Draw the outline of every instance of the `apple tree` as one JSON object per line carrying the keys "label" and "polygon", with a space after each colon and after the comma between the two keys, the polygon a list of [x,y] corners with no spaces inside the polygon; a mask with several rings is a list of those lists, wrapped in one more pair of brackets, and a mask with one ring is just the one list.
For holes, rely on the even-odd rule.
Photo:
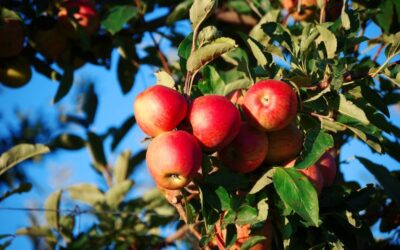
{"label": "apple tree", "polygon": [[[394,122],[400,98],[400,2],[395,0],[260,0],[110,1],[106,0],[12,1],[0,1],[0,83],[7,88],[19,88],[30,83],[32,74],[42,74],[59,85],[52,101],[55,105],[69,94],[75,83],[76,70],[87,63],[97,65],[99,70],[115,71],[118,80],[115,84],[125,95],[131,91],[142,66],[151,66],[157,78],[156,82],[135,97],[131,116],[102,133],[92,130],[99,103],[94,84],[87,84],[80,105],[83,116],[68,114],[63,117],[60,128],[46,131],[47,138],[31,136],[28,141],[23,133],[6,148],[0,157],[0,177],[6,190],[0,197],[0,202],[20,192],[30,192],[30,179],[15,173],[23,173],[23,161],[51,156],[57,151],[86,149],[92,160],[90,167],[101,177],[106,186],[83,183],[53,192],[44,203],[45,220],[42,224],[35,221],[11,235],[2,235],[2,249],[11,244],[14,237],[29,236],[37,249],[49,248],[62,249],[162,249],[184,239],[187,248],[220,249],[383,249],[399,244],[400,194],[399,172],[372,159],[379,154],[400,163],[400,126]],[[108,152],[115,153],[118,146],[135,125],[145,133],[143,137],[149,148],[134,154],[128,149],[121,152],[115,162],[110,162]],[[133,199],[127,194],[136,188],[131,178],[137,166],[145,161],[157,187]],[[360,162],[377,179],[377,184],[361,185],[357,182],[344,180],[343,173],[356,161]],[[354,160],[343,159],[343,146],[355,140],[365,144],[371,151],[370,157],[354,155]],[[78,229],[77,216],[85,213],[95,216],[91,225],[83,230]],[[167,40],[177,59],[167,56],[157,37]],[[173,235],[165,236],[159,230],[167,225],[175,227]],[[66,128],[71,125],[77,126],[84,131],[84,136],[69,132]],[[167,10],[165,15],[149,20],[148,15],[161,9]],[[382,240],[376,236],[380,233],[390,233],[391,237]],[[190,31],[181,31],[184,23],[190,23]],[[117,57],[116,69],[111,66],[111,57]],[[138,142],[132,142],[132,148],[137,147]]]}

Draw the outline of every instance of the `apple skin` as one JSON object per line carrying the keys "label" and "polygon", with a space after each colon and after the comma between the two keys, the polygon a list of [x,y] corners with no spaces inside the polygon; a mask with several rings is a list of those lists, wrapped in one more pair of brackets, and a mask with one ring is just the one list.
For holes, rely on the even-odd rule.
{"label": "apple skin", "polygon": [[316,10],[317,6],[317,0],[302,0],[301,5],[302,3],[302,8],[301,13],[297,11],[298,0],[281,0],[283,8],[287,10],[292,16],[296,21],[301,21],[310,20],[314,18],[317,12]]}
{"label": "apple skin", "polygon": [[267,133],[268,137],[269,144],[268,148],[268,152],[265,160],[267,164],[279,164],[288,160],[292,159],[297,156],[298,156],[302,149],[304,137],[302,132],[293,122],[286,127],[280,130]]}
{"label": "apple skin", "polygon": [[313,165],[309,167],[304,169],[298,169],[299,172],[306,176],[316,189],[319,196],[320,192],[321,194],[322,189],[324,186],[324,181],[323,176],[321,171],[317,165]]}
{"label": "apple skin", "polygon": [[241,106],[244,104],[244,100],[245,90],[243,89],[239,89],[235,90],[226,95],[226,96],[234,105]]}
{"label": "apple skin", "polygon": [[243,173],[248,173],[253,171],[259,167],[262,163],[267,155],[268,149],[268,139],[267,135],[263,132],[258,130],[250,125],[246,122],[243,122],[237,135],[231,143],[218,152],[218,156],[222,163],[227,167],[235,171]]}
{"label": "apple skin", "polygon": [[335,159],[329,151],[328,151],[323,154],[323,155],[316,164],[316,165],[320,170],[324,180],[324,186],[327,187],[333,185],[334,183],[337,172],[337,167]]}
{"label": "apple skin", "polygon": [[173,130],[186,116],[188,107],[185,97],[176,90],[160,85],[156,85],[149,88],[137,95],[134,105],[134,112],[137,124],[148,135],[154,137],[164,132]]}
{"label": "apple skin", "polygon": [[31,67],[29,61],[25,58],[21,56],[17,56],[19,57],[9,58],[4,64],[0,64],[0,83],[8,87],[13,88],[17,88],[21,87],[25,85],[30,81],[32,74]]}
{"label": "apple skin", "polygon": [[100,23],[100,19],[98,14],[93,4],[89,1],[75,0],[70,1],[63,2],[63,8],[61,8],[58,14],[59,21],[61,25],[65,30],[68,37],[72,38],[76,38],[78,37],[76,33],[74,28],[69,19],[69,11],[77,11],[73,13],[73,17],[78,24],[82,27],[86,34],[91,35],[95,34],[98,29]]}
{"label": "apple skin", "polygon": [[17,56],[21,52],[23,48],[24,38],[24,29],[23,24],[20,20],[10,19],[8,20],[0,20],[5,23],[0,23],[0,57],[12,57]]}
{"label": "apple skin", "polygon": [[252,86],[245,95],[244,101],[243,110],[249,122],[253,125],[260,129],[268,132],[282,129],[291,123],[294,119],[296,117],[298,105],[297,100],[297,96],[293,89],[289,85],[284,82],[276,80],[263,80]]}
{"label": "apple skin", "polygon": [[194,136],[184,131],[170,131],[162,134],[153,139],[149,145],[146,155],[146,161],[150,172],[157,185],[165,189],[172,190],[180,189],[189,184],[201,166],[202,154],[201,148]]}
{"label": "apple skin", "polygon": [[192,127],[193,135],[197,138],[204,149],[208,151],[218,151],[230,143],[236,136],[240,130],[241,122],[240,112],[238,110],[226,97],[218,95],[206,95],[194,99],[189,108],[188,119]]}

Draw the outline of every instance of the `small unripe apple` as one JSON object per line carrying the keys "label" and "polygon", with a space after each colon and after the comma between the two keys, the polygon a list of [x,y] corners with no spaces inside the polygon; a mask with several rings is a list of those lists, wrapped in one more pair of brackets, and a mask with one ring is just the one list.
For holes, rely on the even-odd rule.
{"label": "small unripe apple", "polygon": [[13,57],[18,55],[22,51],[24,42],[24,29],[23,24],[20,20],[14,19],[7,19],[5,20],[0,20],[0,57]]}
{"label": "small unripe apple", "polygon": [[243,122],[241,126],[238,134],[232,142],[228,145],[218,152],[218,156],[223,164],[227,167],[235,171],[243,173],[247,173],[251,172],[256,169],[261,165],[265,158],[267,154],[268,148],[268,139],[266,134],[249,125],[247,122]]}
{"label": "small unripe apple", "polygon": [[235,105],[242,106],[244,102],[244,98],[245,90],[243,89],[239,89],[235,90],[226,95],[227,98]]}
{"label": "small unripe apple", "polygon": [[204,149],[210,151],[218,151],[230,143],[238,133],[240,128],[241,122],[240,114],[238,110],[226,97],[217,95],[205,95],[207,96],[202,96],[195,99],[190,106],[188,115],[188,119],[192,127],[193,134],[199,141]]}
{"label": "small unripe apple", "polygon": [[195,137],[184,131],[170,131],[162,134],[153,139],[149,145],[146,155],[146,161],[150,172],[157,185],[166,189],[173,190],[182,188],[189,184],[192,179],[200,168],[202,159],[202,151]]}
{"label": "small unripe apple", "polygon": [[324,186],[330,186],[334,183],[337,171],[337,166],[335,160],[329,151],[328,151],[323,154],[323,155],[316,164],[316,165],[320,170],[322,174],[324,181]]}
{"label": "small unripe apple", "polygon": [[258,128],[265,131],[274,131],[282,129],[291,123],[296,116],[298,103],[297,102],[297,96],[293,89],[289,85],[284,82],[276,80],[263,80],[252,86],[245,95],[243,110],[249,122]]}
{"label": "small unripe apple", "polygon": [[19,57],[10,58],[5,61],[0,63],[0,82],[6,86],[13,88],[18,88],[23,86],[27,84],[31,78],[32,75],[31,68],[29,61],[25,58],[21,56],[17,56]]}
{"label": "small unripe apple", "polygon": [[184,96],[174,89],[160,85],[156,85],[149,88],[137,95],[134,105],[134,112],[137,124],[147,134],[153,137],[158,135],[164,132],[173,130],[186,116],[187,112],[187,102]]}
{"label": "small unripe apple", "polygon": [[268,151],[266,158],[266,162],[269,164],[278,164],[294,158],[294,157],[298,156],[302,149],[304,137],[302,132],[293,122],[286,127],[280,130],[267,133],[269,142]]}
{"label": "small unripe apple", "polygon": [[63,26],[67,35],[72,38],[77,38],[77,35],[73,26],[70,19],[70,14],[77,24],[89,35],[93,35],[97,30],[99,26],[100,21],[98,13],[93,4],[90,1],[72,0],[71,1],[67,1],[63,3],[63,8],[61,8],[58,14],[60,24]]}

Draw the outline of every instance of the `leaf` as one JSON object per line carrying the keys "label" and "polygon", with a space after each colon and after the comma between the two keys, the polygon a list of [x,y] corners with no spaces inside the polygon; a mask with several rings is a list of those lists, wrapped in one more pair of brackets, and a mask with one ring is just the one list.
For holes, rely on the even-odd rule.
{"label": "leaf", "polygon": [[187,61],[186,69],[190,72],[195,72],[199,70],[204,66],[210,62],[236,47],[236,43],[233,39],[225,37],[221,37],[206,45],[198,49],[192,53]]}
{"label": "leaf", "polygon": [[274,168],[271,168],[262,175],[261,178],[259,178],[249,192],[249,194],[254,194],[260,191],[264,188],[272,183],[272,177],[274,173]]}
{"label": "leaf", "polygon": [[134,83],[135,77],[136,74],[138,69],[131,61],[120,56],[118,61],[117,72],[118,80],[123,93],[125,94],[129,92],[132,88]]}
{"label": "leaf", "polygon": [[205,27],[199,32],[198,39],[199,46],[201,47],[206,44],[209,43],[218,38],[221,36],[221,31],[220,33],[216,26],[211,25]]}
{"label": "leaf", "polygon": [[257,204],[257,208],[258,212],[257,219],[256,217],[257,222],[266,221],[268,216],[269,209],[268,200],[266,197],[265,199],[261,199]]}
{"label": "leaf", "polygon": [[296,162],[295,168],[301,169],[309,167],[316,163],[326,151],[330,148],[334,146],[334,142],[332,136],[327,133],[319,128],[309,129],[305,135],[305,138],[302,151],[300,157]]}
{"label": "leaf", "polygon": [[102,17],[101,25],[108,31],[113,35],[115,34],[123,28],[127,23],[130,20],[134,17],[138,17],[139,13],[138,9],[134,6],[130,5],[120,5],[112,7],[105,13],[105,14],[103,18]]}
{"label": "leaf", "polygon": [[157,83],[155,84],[165,86],[170,88],[175,89],[175,81],[172,77],[171,75],[166,72],[162,70],[161,70],[157,72],[156,71],[155,75],[157,79]]}
{"label": "leaf", "polygon": [[379,165],[365,158],[356,156],[358,157],[356,157],[368,170],[368,171],[372,173],[384,189],[384,190],[392,199],[397,201],[399,204],[400,200],[400,184],[398,180],[391,174],[385,166]]}
{"label": "leaf", "polygon": [[66,68],[65,66],[64,72],[61,78],[60,83],[57,90],[56,94],[53,100],[53,102],[54,104],[61,100],[61,99],[67,95],[71,88],[73,83],[74,73],[74,71],[71,65],[67,64],[69,65]]}
{"label": "leaf", "polygon": [[35,226],[31,227],[23,228],[17,230],[16,233],[16,235],[27,235],[35,237],[35,238],[40,237],[44,237],[48,243],[49,242],[55,243],[57,242],[57,238],[56,237],[53,233],[51,229],[47,227],[42,227]]}
{"label": "leaf", "polygon": [[167,25],[171,25],[175,22],[186,17],[187,17],[189,10],[193,2],[193,0],[185,0],[177,5],[174,9],[168,16],[166,20]]}
{"label": "leaf", "polygon": [[13,11],[3,7],[1,8],[0,9],[0,19],[3,20],[16,20],[21,21],[21,19],[16,12]]}
{"label": "leaf", "polygon": [[127,176],[128,178],[134,169],[134,167],[136,167],[144,161],[146,157],[146,150],[141,150],[131,158],[129,166],[127,173]]}
{"label": "leaf", "polygon": [[243,78],[227,83],[229,84],[226,84],[223,92],[223,96],[224,94],[225,96],[232,92],[232,91],[240,89],[248,89],[252,84],[252,83],[251,79],[247,78]]}
{"label": "leaf", "polygon": [[74,199],[88,204],[92,206],[104,201],[104,195],[96,186],[92,184],[88,184],[84,183],[85,184],[79,184],[72,186],[68,188],[68,191],[72,199]]}
{"label": "leaf", "polygon": [[343,5],[341,14],[341,18],[342,26],[345,30],[349,30],[351,28],[351,24],[349,16],[346,12],[347,0],[343,0]]}
{"label": "leaf", "polygon": [[62,192],[61,190],[58,190],[49,195],[45,202],[45,210],[46,208],[45,214],[48,227],[49,226],[58,229],[59,227],[59,221],[60,215],[58,210],[59,210],[60,203]]}
{"label": "leaf", "polygon": [[23,161],[36,156],[50,152],[50,150],[47,146],[40,144],[20,144],[13,147],[8,151],[0,155],[0,176],[13,167],[17,164]]}
{"label": "leaf", "polygon": [[258,243],[262,242],[267,239],[265,236],[253,236],[249,238],[241,245],[240,250],[247,250],[252,249],[250,248]]}
{"label": "leaf", "polygon": [[180,59],[179,63],[180,65],[181,71],[182,69],[183,74],[185,74],[187,70],[186,68],[187,60],[189,57],[191,53],[191,49],[193,38],[193,32],[192,32],[181,42],[178,48],[178,55]]}
{"label": "leaf", "polygon": [[189,12],[190,20],[191,21],[193,30],[196,32],[201,24],[203,22],[210,16],[217,7],[218,3],[218,0],[194,0],[192,7],[191,7]]}
{"label": "leaf", "polygon": [[322,42],[324,43],[326,50],[328,59],[329,58],[334,58],[337,47],[337,40],[334,34],[328,29],[321,25],[318,25],[317,28],[320,34],[316,41],[317,43],[318,44]]}
{"label": "leaf", "polygon": [[314,187],[306,177],[293,168],[283,168],[277,167],[274,173],[273,178],[273,183],[276,190],[279,196],[286,205],[291,208],[305,220],[315,226],[318,226],[319,219],[319,215],[318,196],[316,191]]}
{"label": "leaf", "polygon": [[55,147],[64,149],[69,150],[78,150],[84,147],[85,145],[85,141],[79,136],[72,134],[64,133],[55,138],[51,144],[51,147]]}
{"label": "leaf", "polygon": [[217,71],[214,66],[207,65],[207,66],[203,68],[202,72],[203,78],[203,80],[198,83],[198,86],[201,91],[204,95],[207,94],[217,94],[222,95],[224,94],[225,84],[224,80],[222,79],[220,75]]}
{"label": "leaf", "polygon": [[106,192],[105,197],[107,204],[112,208],[117,208],[120,203],[123,199],[125,195],[129,192],[133,185],[133,181],[131,180],[125,180],[115,185]]}
{"label": "leaf", "polygon": [[378,6],[381,11],[375,17],[376,20],[378,25],[383,29],[384,33],[388,33],[390,32],[390,28],[392,24],[393,20],[394,12],[394,8],[393,4],[391,0],[385,0],[380,2],[382,3]]}
{"label": "leaf", "polygon": [[98,98],[94,88],[94,84],[91,83],[85,91],[80,97],[81,101],[81,110],[85,113],[87,120],[87,124],[92,124],[94,121],[98,105]]}
{"label": "leaf", "polygon": [[204,198],[205,202],[212,208],[218,211],[223,211],[227,210],[231,208],[231,198],[229,194],[225,188],[221,186],[217,187],[213,185],[202,185],[201,188]]}
{"label": "leaf", "polygon": [[111,150],[114,151],[121,141],[126,135],[133,126],[135,125],[136,121],[134,115],[129,116],[120,127],[114,130],[113,135],[113,140],[111,146]]}
{"label": "leaf", "polygon": [[345,124],[346,128],[347,128],[351,131],[359,138],[366,143],[373,149],[377,152],[380,153],[382,152],[382,148],[381,148],[380,144],[377,143],[369,139],[365,133],[359,129],[352,126],[346,125]]}
{"label": "leaf", "polygon": [[346,99],[346,98],[343,94],[339,94],[339,98],[336,98],[335,103],[338,111],[342,114],[346,115],[355,119],[368,126],[369,122],[369,121],[364,111],[352,102]]}
{"label": "leaf", "polygon": [[119,155],[116,161],[114,168],[114,173],[113,175],[115,184],[116,183],[120,183],[127,179],[128,177],[128,171],[130,164],[131,152],[130,150],[126,150]]}
{"label": "leaf", "polygon": [[89,131],[87,134],[88,139],[87,144],[87,146],[92,157],[93,162],[96,169],[101,172],[103,169],[107,164],[106,157],[104,152],[103,143],[103,139],[99,136],[94,133]]}
{"label": "leaf", "polygon": [[0,196],[0,202],[4,200],[14,194],[18,194],[31,191],[32,185],[33,184],[27,183],[22,183],[16,188],[6,192]]}
{"label": "leaf", "polygon": [[246,44],[247,46],[251,51],[253,55],[256,59],[258,67],[259,66],[265,66],[269,63],[267,62],[272,62],[272,57],[269,53],[267,58],[263,50],[265,50],[264,46],[254,39],[241,32],[238,32],[239,35]]}
{"label": "leaf", "polygon": [[257,209],[249,205],[242,205],[239,209],[238,214],[237,212],[236,224],[241,225],[251,224],[257,217]]}

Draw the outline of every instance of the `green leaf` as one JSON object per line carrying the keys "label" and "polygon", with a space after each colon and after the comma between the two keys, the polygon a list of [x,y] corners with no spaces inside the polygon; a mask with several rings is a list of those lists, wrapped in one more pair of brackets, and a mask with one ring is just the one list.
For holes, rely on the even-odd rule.
{"label": "green leaf", "polygon": [[335,101],[336,106],[338,111],[342,114],[346,115],[355,119],[368,126],[369,122],[369,121],[364,111],[352,102],[346,99],[346,98],[343,94],[339,94],[339,96]]}
{"label": "green leaf", "polygon": [[126,135],[133,126],[135,125],[136,121],[134,115],[129,116],[120,127],[115,129],[113,132],[113,140],[111,146],[111,150],[114,151],[121,141]]}
{"label": "green leaf", "polygon": [[356,157],[368,170],[368,171],[372,173],[384,189],[387,194],[394,200],[396,200],[399,204],[400,200],[400,184],[396,177],[393,176],[388,170],[385,166],[379,165],[365,158],[356,156],[358,157]]}
{"label": "green leaf", "polygon": [[81,110],[85,113],[87,122],[88,124],[92,124],[94,121],[98,105],[98,98],[94,88],[94,84],[91,83],[86,90],[80,97],[81,103]]}
{"label": "green leaf", "polygon": [[192,7],[191,7],[189,12],[190,20],[191,21],[193,30],[196,32],[201,24],[212,14],[217,7],[218,3],[218,0],[194,0]]}
{"label": "green leaf", "polygon": [[238,33],[247,46],[250,50],[255,58],[257,62],[257,65],[262,67],[267,66],[268,62],[272,62],[272,56],[269,54],[266,55],[264,46],[254,39],[241,32]]}
{"label": "green leaf", "polygon": [[222,95],[224,94],[225,84],[224,80],[221,77],[215,68],[209,65],[207,65],[207,66],[203,68],[202,72],[203,78],[204,79],[197,84],[199,88],[203,94],[217,94]]}
{"label": "green leaf", "polygon": [[321,25],[318,25],[317,28],[320,34],[320,35],[317,39],[317,44],[323,42],[325,46],[328,58],[334,58],[337,47],[337,40],[334,34],[328,29]]}
{"label": "green leaf", "polygon": [[85,141],[79,136],[72,134],[67,133],[63,133],[55,138],[51,144],[51,146],[68,150],[78,150],[84,147],[85,145]]}
{"label": "green leaf", "polygon": [[99,136],[94,133],[89,131],[87,134],[88,139],[87,144],[87,146],[91,155],[94,165],[95,169],[101,172],[107,164],[106,157],[104,152],[103,143],[103,139]]}
{"label": "green leaf", "polygon": [[249,192],[249,194],[254,194],[260,191],[264,188],[272,183],[272,177],[274,173],[275,168],[271,168],[262,175],[261,178],[258,179]]}
{"label": "green leaf", "polygon": [[180,59],[180,62],[179,62],[181,70],[185,74],[187,70],[186,68],[187,60],[189,57],[191,53],[191,49],[193,38],[193,32],[192,32],[181,42],[178,48],[178,55]]}
{"label": "green leaf", "polygon": [[240,89],[248,89],[252,84],[252,83],[251,79],[247,78],[243,78],[227,83],[229,84],[226,84],[223,92],[223,96],[224,94],[225,96],[232,92],[232,91]]}
{"label": "green leaf", "polygon": [[58,190],[49,195],[45,202],[45,209],[46,209],[45,213],[47,224],[50,227],[58,229],[59,227],[59,221],[60,215],[58,210],[59,210],[60,203],[62,192],[61,190]]}
{"label": "green leaf", "polygon": [[171,25],[175,22],[179,20],[187,17],[189,10],[193,2],[193,0],[185,0],[177,5],[174,9],[168,16],[166,20],[167,25]]}
{"label": "green leaf", "polygon": [[351,131],[360,139],[366,143],[373,149],[377,152],[380,153],[382,152],[382,148],[381,145],[369,139],[367,135],[361,130],[352,126],[346,125],[345,124],[346,128],[347,128]]}
{"label": "green leaf", "polygon": [[57,103],[59,101],[64,97],[67,95],[71,88],[73,83],[74,73],[74,71],[71,65],[69,63],[66,68],[65,66],[64,72],[61,78],[60,83],[57,90],[56,94],[54,98],[53,103]]}
{"label": "green leaf", "polygon": [[394,9],[395,9],[393,5],[392,0],[385,0],[380,2],[382,3],[379,5],[379,9],[381,10],[375,17],[376,20],[378,25],[383,29],[384,33],[388,33],[390,32],[390,28],[392,24],[393,20],[394,13]]}
{"label": "green leaf", "polygon": [[112,208],[117,208],[120,203],[124,198],[127,193],[129,192],[133,185],[133,181],[131,180],[125,180],[119,183],[118,183],[111,188],[106,192],[105,197],[107,204]]}
{"label": "green leaf", "polygon": [[249,205],[242,205],[239,209],[238,214],[237,212],[236,224],[240,225],[244,225],[253,223],[257,218],[257,209]]}
{"label": "green leaf", "polygon": [[252,249],[250,248],[258,243],[262,242],[267,239],[265,236],[252,236],[245,241],[240,248],[240,250],[247,250]]}
{"label": "green leaf", "polygon": [[166,72],[162,70],[158,71],[159,72],[154,73],[156,77],[157,81],[156,84],[159,85],[165,86],[170,88],[175,89],[175,81],[172,77],[171,75]]}
{"label": "green leaf", "polygon": [[276,190],[278,194],[287,207],[291,208],[306,221],[310,223],[315,226],[318,226],[319,218],[319,213],[318,196],[316,191],[314,187],[310,182],[307,177],[303,175],[293,168],[282,168],[278,167],[275,171],[273,177],[273,183]]}
{"label": "green leaf", "polygon": [[228,210],[231,206],[231,198],[229,194],[225,188],[221,186],[217,187],[213,185],[202,185],[201,188],[204,198],[205,202],[212,208],[213,208],[218,211],[223,211]]}
{"label": "green leaf", "polygon": [[8,151],[0,155],[0,176],[13,167],[17,164],[23,161],[36,156],[50,152],[50,150],[47,146],[40,144],[20,144],[15,146]]}
{"label": "green leaf", "polygon": [[192,53],[187,61],[186,69],[190,72],[195,72],[199,70],[204,66],[210,62],[236,47],[236,43],[233,39],[225,37],[221,37],[206,45],[198,49]]}
{"label": "green leaf", "polygon": [[57,242],[57,238],[56,237],[53,233],[51,229],[47,227],[43,227],[33,226],[35,227],[30,227],[18,229],[16,232],[16,235],[27,235],[35,237],[35,238],[40,237],[44,237],[48,242],[55,243]]}
{"label": "green leaf", "polygon": [[305,139],[300,157],[296,162],[295,168],[301,169],[306,168],[311,166],[318,161],[325,152],[330,148],[334,146],[334,142],[332,136],[319,128],[309,129],[305,135]]}
{"label": "green leaf", "polygon": [[1,9],[0,7],[0,19],[3,20],[16,20],[21,21],[21,19],[16,12],[10,10],[6,8],[2,7]]}
{"label": "green leaf", "polygon": [[114,172],[113,176],[114,178],[114,182],[118,184],[126,180],[127,177],[128,179],[128,171],[130,164],[131,152],[130,150],[126,150],[119,155],[116,161],[114,168]]}
{"label": "green leaf", "polygon": [[225,188],[221,186],[220,185],[217,189],[216,187],[215,193],[218,197],[221,204],[221,208],[224,210],[227,210],[231,208],[231,198],[229,194]]}
{"label": "green leaf", "polygon": [[104,201],[105,198],[103,193],[96,186],[92,184],[88,184],[84,183],[85,184],[79,184],[72,186],[68,188],[68,191],[72,199],[74,199],[88,204],[92,206]]}
{"label": "green leaf", "polygon": [[18,194],[31,191],[32,185],[33,184],[27,183],[22,183],[16,188],[6,192],[0,196],[0,202],[4,200],[8,197],[9,197],[14,194]]}
{"label": "green leaf", "polygon": [[268,216],[269,209],[268,200],[269,199],[265,198],[258,201],[257,206],[258,213],[257,218],[256,217],[257,222],[266,221]]}
{"label": "green leaf", "polygon": [[131,5],[119,5],[117,6],[111,7],[105,14],[101,22],[102,26],[113,35],[122,29],[126,23],[134,17],[138,17],[139,13],[137,8]]}
{"label": "green leaf", "polygon": [[217,27],[211,25],[205,27],[199,32],[198,39],[199,46],[201,47],[206,44],[209,43],[218,38],[222,35],[221,34],[217,28]]}
{"label": "green leaf", "polygon": [[138,69],[131,61],[120,56],[118,61],[117,72],[118,80],[123,93],[125,94],[127,93],[132,89],[137,71],[138,71]]}
{"label": "green leaf", "polygon": [[347,0],[344,0],[343,3],[342,11],[341,14],[341,18],[342,26],[345,30],[349,30],[351,28],[351,24],[349,15],[346,12]]}

